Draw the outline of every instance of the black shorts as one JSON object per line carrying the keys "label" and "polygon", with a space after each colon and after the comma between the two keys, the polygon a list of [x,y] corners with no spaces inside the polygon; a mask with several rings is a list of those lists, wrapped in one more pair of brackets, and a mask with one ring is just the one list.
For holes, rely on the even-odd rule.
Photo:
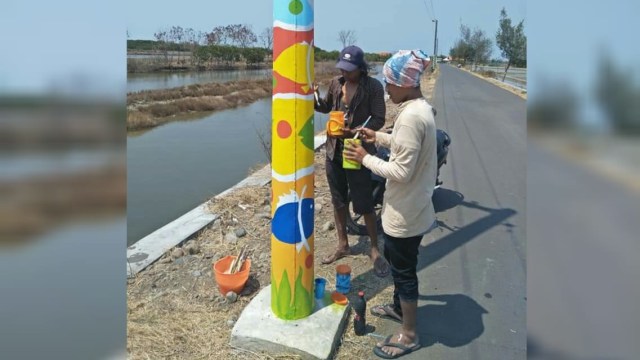
{"label": "black shorts", "polygon": [[363,166],[358,170],[345,170],[342,166],[342,158],[341,154],[336,153],[333,160],[326,159],[326,173],[329,187],[331,194],[333,206],[337,209],[343,208],[347,205],[350,194],[353,205],[353,211],[359,214],[366,214],[373,213],[374,209],[374,205],[372,195],[372,190],[371,171]]}
{"label": "black shorts", "polygon": [[407,301],[416,301],[419,295],[418,288],[417,268],[419,247],[422,237],[422,235],[406,238],[399,238],[393,237],[383,232],[384,238],[384,255],[391,267],[391,272],[394,282],[394,307],[400,310],[400,300]]}

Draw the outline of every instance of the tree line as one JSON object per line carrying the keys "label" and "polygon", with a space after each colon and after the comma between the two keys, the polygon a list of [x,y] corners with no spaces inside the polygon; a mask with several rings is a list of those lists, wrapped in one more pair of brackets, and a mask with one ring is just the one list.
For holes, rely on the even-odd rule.
{"label": "tree line", "polygon": [[[593,69],[596,73],[595,81],[587,88],[586,93],[580,91],[570,84],[557,80],[549,82],[542,82],[540,94],[532,99],[528,111],[528,124],[539,128],[562,132],[569,132],[588,133],[592,131],[608,131],[613,134],[634,137],[640,136],[640,86],[634,82],[633,68],[628,68],[617,62],[615,58],[605,53],[595,63]],[[606,128],[591,128],[585,121],[585,116],[602,116]],[[587,112],[587,103],[593,103],[599,111],[593,113]]]}
{"label": "tree line", "polygon": [[[524,19],[516,24],[513,24],[507,13],[505,7],[501,11],[499,21],[499,28],[495,36],[496,45],[501,50],[501,54],[507,61],[505,75],[510,66],[522,67],[526,67],[526,36],[524,33]],[[462,63],[483,64],[488,63],[492,54],[492,49],[493,43],[485,31],[477,28],[471,29],[467,26],[461,23],[460,30],[460,36],[456,41],[450,51],[450,56]]]}
{"label": "tree line", "polygon": [[[273,32],[271,27],[265,28],[259,35],[255,33],[250,25],[242,24],[234,24],[230,25],[217,26],[208,32],[197,31],[191,28],[184,28],[180,26],[174,26],[162,29],[154,33],[154,40],[127,40],[127,51],[153,52],[162,55],[158,61],[164,62],[164,67],[170,67],[188,64],[197,68],[210,68],[216,66],[230,66],[237,61],[244,61],[251,67],[270,60],[273,44]],[[315,56],[315,61],[336,61],[339,56],[339,50],[327,51],[314,46]],[[357,38],[353,30],[343,30],[338,33],[338,39],[345,46],[354,44]],[[376,62],[385,61],[390,55],[370,53],[365,53],[365,59],[369,62]],[[184,52],[190,55],[177,54],[177,52]],[[128,31],[126,37],[130,37]]]}

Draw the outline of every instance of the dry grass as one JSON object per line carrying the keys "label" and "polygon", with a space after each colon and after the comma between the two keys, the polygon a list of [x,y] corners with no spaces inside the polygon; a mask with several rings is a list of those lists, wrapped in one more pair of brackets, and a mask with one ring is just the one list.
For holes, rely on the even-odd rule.
{"label": "dry grass", "polygon": [[[132,359],[299,359],[297,355],[256,353],[231,347],[229,343],[232,327],[244,308],[259,291],[270,283],[270,219],[261,216],[270,212],[270,185],[263,187],[252,187],[237,190],[220,199],[214,198],[210,206],[211,211],[220,215],[220,219],[204,229],[182,246],[184,248],[194,243],[199,249],[198,254],[185,256],[177,261],[167,255],[140,273],[128,282],[128,355]],[[324,223],[333,222],[333,212],[324,167],[325,152],[322,148],[315,155],[315,251],[314,255],[315,275],[328,279],[327,289],[335,288],[335,265],[345,263],[352,267],[352,291],[349,296],[353,301],[356,290],[364,290],[371,305],[388,302],[392,295],[392,282],[390,278],[380,279],[373,274],[368,254],[370,247],[369,237],[349,236],[353,254],[332,265],[321,265],[320,260],[334,250],[336,243],[335,230],[323,231]],[[227,303],[218,291],[212,272],[212,264],[221,257],[236,253],[246,245],[252,262],[249,282],[236,303]],[[351,315],[334,359],[366,359],[372,357],[372,348],[379,339],[368,336],[355,336]],[[224,240],[225,234],[242,226],[248,234],[233,244]],[[392,122],[397,112],[397,106],[388,103],[387,120]],[[435,76],[425,75],[423,91],[433,87]],[[369,316],[367,322],[379,329],[383,320]],[[194,276],[193,271],[200,271],[202,276]]]}
{"label": "dry grass", "polygon": [[477,77],[485,80],[490,82],[499,87],[516,95],[525,100],[527,99],[527,92],[516,88],[500,81],[500,80],[494,78],[481,75],[467,69],[463,67],[462,70],[467,72]]}
{"label": "dry grass", "polygon": [[63,222],[86,218],[119,215],[126,209],[126,166],[120,162],[97,168],[76,173],[45,176],[22,180],[18,182],[0,182],[0,246],[12,243],[18,243],[44,232],[58,225]]}
{"label": "dry grass", "polygon": [[[127,101],[128,108],[127,115],[127,131],[139,130],[156,126],[175,120],[176,116],[192,113],[217,111],[250,104],[258,100],[272,96],[272,79],[265,80],[256,80],[236,81],[220,83],[197,84],[178,88],[157,90],[148,90],[127,94]],[[336,74],[333,66],[331,74],[321,72],[318,76],[318,82],[325,82]],[[319,66],[325,70],[324,65]]]}
{"label": "dry grass", "polygon": [[491,70],[485,70],[480,72],[481,75],[487,78],[496,78],[496,72]]}
{"label": "dry grass", "polygon": [[244,90],[260,88],[270,92],[272,83],[271,79],[255,80],[234,81],[223,83],[218,83],[196,84],[178,88],[155,90],[146,90],[128,94],[127,99],[127,105],[133,105],[140,102],[152,102],[173,100],[191,97],[216,96],[226,95],[235,92]]}

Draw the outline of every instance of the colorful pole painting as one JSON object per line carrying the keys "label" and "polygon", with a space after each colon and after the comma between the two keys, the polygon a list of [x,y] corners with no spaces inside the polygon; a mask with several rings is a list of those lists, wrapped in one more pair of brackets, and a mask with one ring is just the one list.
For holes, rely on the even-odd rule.
{"label": "colorful pole painting", "polygon": [[314,80],[313,21],[313,0],[274,0],[273,53],[272,143],[272,227],[271,244],[272,258],[271,271],[272,311],[278,318],[290,320],[307,317],[313,311],[314,249],[314,99],[312,85]]}

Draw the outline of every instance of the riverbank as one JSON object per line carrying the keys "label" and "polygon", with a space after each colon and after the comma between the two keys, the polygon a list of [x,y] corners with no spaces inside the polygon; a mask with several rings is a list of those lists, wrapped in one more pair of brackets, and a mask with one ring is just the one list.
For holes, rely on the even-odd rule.
{"label": "riverbank", "polygon": [[147,90],[127,95],[127,131],[138,130],[154,127],[175,120],[178,115],[200,112],[212,112],[236,107],[248,104],[271,95],[272,83],[271,79],[265,80],[253,80],[223,83],[196,84],[184,87],[162,90]]}
{"label": "riverbank", "polygon": [[17,181],[0,181],[0,241],[0,246],[18,245],[63,223],[84,219],[119,216],[126,210],[126,165],[122,162],[113,162],[97,168],[66,173],[35,176]]}
{"label": "riverbank", "polygon": [[[181,245],[168,252],[158,261],[128,280],[127,292],[128,306],[128,356],[132,359],[161,358],[262,359],[273,357],[249,352],[229,346],[231,331],[239,315],[255,294],[270,283],[270,263],[271,205],[270,184],[239,189],[211,201],[211,211],[220,217]],[[324,169],[325,147],[315,153],[315,248],[314,259],[316,276],[329,279],[328,288],[334,288],[335,265],[345,263],[352,267],[352,288],[366,291],[368,300],[372,305],[387,302],[392,296],[392,282],[390,277],[381,280],[373,274],[368,256],[369,242],[366,236],[349,236],[353,254],[331,265],[321,265],[319,260],[334,249],[336,244],[332,205]],[[236,253],[245,245],[249,251],[252,264],[250,277],[245,289],[235,301],[229,302],[219,292],[212,273],[212,263],[227,255]],[[371,349],[379,339],[367,336],[355,336],[352,326],[348,326],[336,354],[335,359],[363,359],[371,356]],[[425,96],[432,99],[437,73],[423,76],[422,88]],[[387,101],[387,125],[392,125],[399,107]],[[369,316],[368,323],[377,327],[382,320]],[[291,354],[283,354],[284,358],[299,358]],[[352,301],[355,292],[350,295]]]}
{"label": "riverbank", "polygon": [[[250,104],[258,100],[270,97],[272,93],[272,78],[262,80],[249,80],[218,83],[197,84],[169,89],[155,90],[147,90],[127,94],[127,131],[132,131],[150,128],[172,121],[178,120],[180,115],[213,112]],[[320,84],[324,84],[337,74],[333,63],[318,63],[315,67],[316,81]]]}
{"label": "riverbank", "polygon": [[477,77],[485,80],[507,91],[512,93],[517,96],[527,101],[527,91],[520,89],[498,80],[493,77],[495,73],[489,72],[477,73],[471,70],[470,66],[466,66],[461,68],[460,69],[469,73]]}
{"label": "riverbank", "polygon": [[261,69],[268,69],[272,68],[272,62],[268,61],[251,64],[244,62],[223,62],[215,64],[209,64],[205,66],[194,63],[190,53],[169,54],[166,59],[154,53],[137,52],[139,53],[128,53],[128,55],[141,56],[141,58],[135,58],[129,57],[127,60],[127,73],[133,74],[138,73],[154,73],[184,71],[207,71],[230,70]]}

